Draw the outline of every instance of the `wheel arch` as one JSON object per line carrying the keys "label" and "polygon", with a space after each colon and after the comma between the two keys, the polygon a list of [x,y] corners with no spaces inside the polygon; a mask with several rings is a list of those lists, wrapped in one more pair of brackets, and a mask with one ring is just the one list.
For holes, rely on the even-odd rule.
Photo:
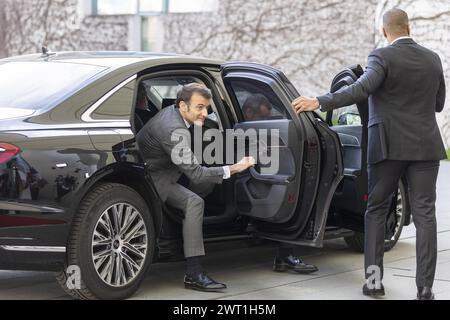
{"label": "wheel arch", "polygon": [[82,199],[94,188],[100,183],[117,183],[125,185],[131,188],[139,194],[145,201],[148,207],[155,226],[156,237],[158,238],[162,229],[162,206],[161,201],[154,186],[149,182],[143,166],[138,165],[131,163],[117,163],[105,167],[98,171],[88,179],[86,181],[81,189],[82,191],[77,196],[72,209],[74,213],[77,211]]}

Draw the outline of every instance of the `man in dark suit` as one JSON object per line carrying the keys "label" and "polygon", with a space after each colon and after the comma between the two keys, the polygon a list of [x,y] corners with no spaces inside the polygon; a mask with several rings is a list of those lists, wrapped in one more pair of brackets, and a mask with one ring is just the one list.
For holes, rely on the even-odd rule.
{"label": "man in dark suit", "polygon": [[165,108],[152,117],[137,135],[136,139],[149,169],[150,174],[162,200],[170,206],[183,211],[184,216],[182,229],[184,252],[187,262],[187,269],[184,281],[186,288],[204,291],[216,291],[227,288],[225,284],[217,282],[207,275],[201,264],[201,257],[205,255],[202,230],[203,220],[204,202],[203,197],[212,190],[213,184],[219,184],[233,174],[241,172],[254,165],[255,160],[251,157],[244,157],[240,162],[230,166],[218,167],[209,167],[201,166],[191,150],[191,138],[188,128],[194,125],[202,126],[208,114],[211,96],[210,90],[202,84],[192,83],[185,86],[179,91],[176,104]]}
{"label": "man in dark suit", "polygon": [[[408,183],[412,214],[416,229],[417,270],[416,275],[417,295],[418,299],[434,299],[432,288],[435,274],[437,253],[437,237],[435,211],[436,183],[439,167],[439,160],[447,158],[434,113],[443,111],[445,99],[445,85],[442,65],[438,55],[416,43],[410,36],[409,22],[406,12],[398,9],[393,9],[386,12],[383,17],[383,33],[391,45],[373,51],[368,58],[368,65],[363,75],[353,84],[339,91],[314,98],[299,97],[292,102],[296,112],[311,111],[321,107],[322,112],[345,106],[369,98],[368,149],[368,184],[369,196],[365,218],[365,276],[367,280],[363,288],[363,294],[371,296],[384,295],[384,288],[382,284],[385,223],[393,193],[396,191],[400,177],[405,175]],[[371,274],[375,270],[381,271],[379,280],[373,286]]]}

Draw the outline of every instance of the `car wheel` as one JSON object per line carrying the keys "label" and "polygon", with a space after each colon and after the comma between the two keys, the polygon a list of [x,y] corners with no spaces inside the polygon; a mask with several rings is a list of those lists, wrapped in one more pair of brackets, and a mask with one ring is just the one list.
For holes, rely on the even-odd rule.
{"label": "car wheel", "polygon": [[385,247],[385,251],[391,250],[397,243],[400,237],[405,221],[407,206],[405,202],[407,199],[406,192],[404,184],[400,182],[398,190],[391,209],[391,213],[387,219],[386,224],[386,232]]}
{"label": "car wheel", "polygon": [[[132,295],[138,288],[145,276],[147,270],[150,265],[155,249],[155,234],[153,221],[148,208],[141,196],[132,189],[124,185],[112,183],[105,183],[97,186],[82,200],[79,209],[72,222],[70,237],[67,248],[67,261],[66,270],[57,274],[57,280],[67,293],[78,299],[123,299]],[[79,271],[78,286],[76,279],[67,273],[67,267],[74,267]]]}
{"label": "car wheel", "polygon": [[[407,206],[405,202],[407,201],[405,186],[403,182],[399,182],[399,187],[391,207],[391,212],[388,217],[386,221],[386,228],[385,251],[391,250],[397,243],[401,234],[405,221]],[[364,253],[364,233],[359,232],[355,232],[353,236],[343,238],[350,248],[358,252]]]}

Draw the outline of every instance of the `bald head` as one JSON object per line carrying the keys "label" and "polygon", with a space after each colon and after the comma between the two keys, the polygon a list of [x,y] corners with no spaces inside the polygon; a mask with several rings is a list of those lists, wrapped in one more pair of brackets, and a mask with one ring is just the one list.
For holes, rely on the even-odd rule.
{"label": "bald head", "polygon": [[383,27],[385,34],[386,38],[394,38],[402,36],[409,36],[409,21],[407,13],[403,10],[394,8],[389,10],[384,13],[383,18]]}

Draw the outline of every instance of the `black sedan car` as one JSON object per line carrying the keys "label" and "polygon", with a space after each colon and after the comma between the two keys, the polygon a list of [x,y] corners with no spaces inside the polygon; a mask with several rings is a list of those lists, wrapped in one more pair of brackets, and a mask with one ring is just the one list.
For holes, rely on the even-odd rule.
{"label": "black sedan car", "polygon": [[[149,119],[141,116],[135,107],[139,89],[144,92],[148,110],[152,114],[174,103],[177,92],[182,85],[193,82],[203,83],[212,90],[213,97],[205,128],[213,128],[223,132],[240,129],[278,129],[280,145],[267,145],[267,149],[276,148],[280,155],[278,171],[271,174],[263,174],[259,165],[216,186],[205,202],[204,235],[206,239],[223,239],[249,236],[301,245],[321,247],[325,238],[344,237],[350,246],[361,251],[363,247],[364,215],[367,198],[366,150],[367,146],[367,102],[322,115],[312,112],[297,115],[289,104],[300,94],[282,72],[272,67],[254,63],[226,62],[186,56],[125,52],[45,52],[41,54],[14,57],[0,60],[0,269],[55,271],[64,290],[78,299],[119,299],[131,296],[141,283],[150,264],[179,254],[181,240],[180,213],[162,203],[147,171],[135,139],[136,134]],[[402,227],[410,222],[405,180],[401,182],[398,193],[393,195],[392,209],[386,223],[386,249],[392,248],[398,240]],[[270,112],[264,119],[248,119],[242,109],[244,102],[250,95],[263,95],[271,103]],[[337,90],[355,81],[362,72],[360,65],[344,69],[333,81],[331,90]]]}

